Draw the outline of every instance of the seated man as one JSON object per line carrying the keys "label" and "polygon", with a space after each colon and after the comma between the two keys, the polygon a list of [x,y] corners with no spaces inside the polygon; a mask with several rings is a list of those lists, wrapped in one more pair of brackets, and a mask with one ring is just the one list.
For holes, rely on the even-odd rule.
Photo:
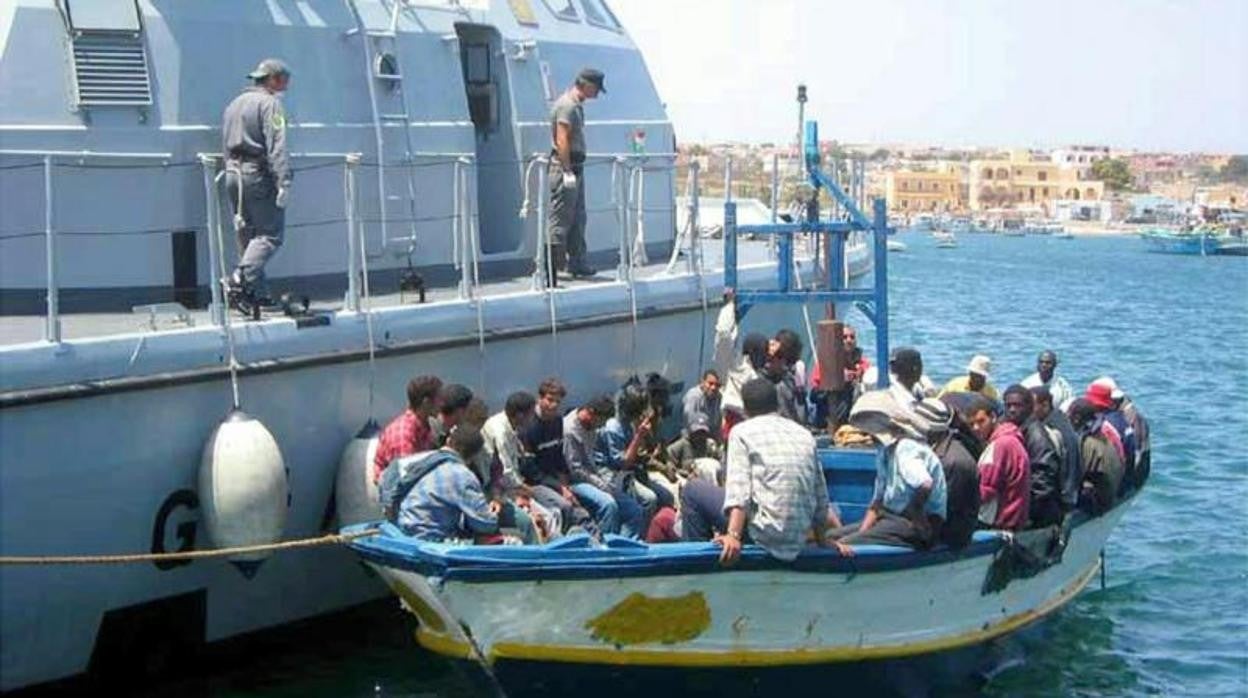
{"label": "seated man", "polygon": [[713,369],[708,369],[704,373],[699,384],[690,388],[685,394],[682,400],[682,418],[684,430],[686,434],[693,422],[700,417],[712,428],[717,436],[722,425],[721,406],[722,396],[720,392],[721,379],[718,373]]}
{"label": "seated man", "polygon": [[1016,384],[1006,389],[1004,397],[1005,419],[1016,425],[1019,429],[1029,456],[1030,480],[1029,527],[1036,528],[1055,525],[1061,522],[1062,515],[1061,498],[1061,479],[1062,463],[1056,446],[1042,422],[1035,417],[1031,391]]}
{"label": "seated man", "polygon": [[805,368],[801,361],[803,347],[800,335],[789,329],[781,329],[769,343],[769,356],[762,373],[776,385],[778,401],[777,414],[801,424],[807,423],[806,401]]}
{"label": "seated man", "polygon": [[1054,399],[1049,389],[1043,385],[1030,388],[1033,398],[1033,414],[1044,426],[1056,448],[1061,465],[1059,480],[1061,491],[1061,507],[1063,513],[1068,513],[1076,507],[1083,477],[1080,440],[1064,411],[1055,408]]}
{"label": "seated man", "polygon": [[967,374],[950,380],[940,391],[940,396],[952,393],[967,392],[978,393],[994,401],[998,401],[998,393],[995,387],[989,383],[991,370],[991,361],[989,357],[982,355],[975,355],[967,366]]}
{"label": "seated man", "polygon": [[942,399],[926,398],[915,407],[915,413],[929,424],[926,435],[929,444],[940,461],[944,472],[947,491],[946,516],[940,531],[940,541],[951,548],[960,549],[969,543],[977,524],[979,508],[979,475],[976,456],[978,452],[977,441],[957,414]]}
{"label": "seated man", "polygon": [[934,427],[925,423],[922,431],[916,426],[917,413],[902,411],[888,391],[864,392],[851,411],[850,424],[874,437],[886,449],[878,468],[871,502],[861,523],[840,528],[830,534],[844,544],[877,544],[909,547],[918,550],[928,549],[937,542],[941,526],[946,516],[947,491],[943,468],[939,459],[927,444],[924,432]]}
{"label": "seated man", "polygon": [[[508,397],[504,410],[491,416],[482,427],[484,450],[488,455],[491,467],[487,494],[492,501],[509,501],[528,513],[539,531],[541,540],[549,540],[558,537],[562,529],[559,509],[548,509],[533,499],[530,489],[523,481],[520,471],[525,452],[518,433],[527,428],[535,419],[536,398],[528,392],[518,391]],[[508,526],[500,515],[500,526]]]}
{"label": "seated man", "polygon": [[674,497],[667,489],[650,482],[645,472],[648,460],[644,452],[655,425],[656,415],[649,411],[649,396],[641,386],[626,386],[619,396],[616,412],[598,432],[592,455],[597,467],[614,474],[614,484],[634,497],[644,510],[643,519],[647,522],[661,507],[674,507]]}
{"label": "seated man", "polygon": [[973,404],[968,411],[969,423],[973,432],[986,445],[979,459],[980,523],[990,528],[1010,530],[1022,530],[1028,522],[1030,498],[1030,459],[1018,426],[1007,420],[998,421],[995,412],[987,402]]}
{"label": "seated man", "polygon": [[626,484],[624,474],[597,462],[594,451],[600,429],[613,417],[615,409],[609,396],[601,395],[565,415],[563,423],[563,454],[571,475],[571,489],[581,504],[590,511],[602,533],[616,533],[633,538],[639,538],[644,534],[645,518],[641,507],[631,494],[625,491]]}
{"label": "seated man", "polygon": [[407,385],[408,408],[392,419],[381,432],[371,469],[372,482],[376,483],[387,466],[395,458],[429,450],[435,448],[429,420],[436,411],[436,398],[442,387],[442,381],[433,375],[414,377]]}
{"label": "seated man", "polygon": [[1122,459],[1126,471],[1123,484],[1125,488],[1134,484],[1139,451],[1136,427],[1138,420],[1133,421],[1121,408],[1126,397],[1111,377],[1101,377],[1094,381],[1088,390],[1088,397],[1102,412],[1105,422],[1119,435],[1122,448]]}
{"label": "seated man", "polygon": [[498,532],[497,509],[487,502],[478,479],[466,465],[481,450],[483,442],[479,430],[469,425],[463,425],[450,435],[447,445],[439,450],[413,457],[439,461],[411,483],[398,509],[398,526],[407,534],[423,540],[434,541],[472,537],[479,538]]}
{"label": "seated man", "polygon": [[536,501],[548,510],[557,510],[564,527],[580,526],[592,518],[579,504],[570,487],[571,475],[564,457],[563,442],[563,420],[559,410],[566,393],[566,388],[560,380],[554,377],[545,379],[539,387],[535,419],[517,432],[526,455],[521,460],[520,473]]}
{"label": "seated man", "polygon": [[[921,399],[935,395],[937,391],[929,378],[924,372],[924,366],[921,354],[917,349],[910,347],[896,347],[890,352],[889,365],[889,389],[900,406],[911,409]],[[870,366],[862,378],[863,387],[868,390],[875,389],[878,383],[878,367]]]}
{"label": "seated man", "polygon": [[717,442],[710,438],[710,426],[706,419],[699,415],[688,425],[686,434],[667,447],[668,460],[676,468],[678,472],[688,478],[700,478],[716,484],[721,484],[722,476],[721,451]]}
{"label": "seated man", "polygon": [[1099,515],[1111,509],[1116,502],[1125,471],[1125,467],[1116,450],[1102,429],[1103,417],[1097,407],[1087,400],[1081,398],[1074,401],[1071,405],[1069,414],[1071,423],[1081,439],[1081,456],[1084,473],[1078,504],[1079,508],[1093,515]]}
{"label": "seated man", "polygon": [[[828,381],[828,388],[824,384],[821,365],[816,362],[810,378],[812,398],[816,412],[813,422],[813,426],[833,432],[842,425],[848,423],[848,417],[854,401],[863,390],[863,380],[871,364],[857,344],[856,329],[845,323],[842,330],[842,347],[844,354],[844,365],[843,382],[838,390],[832,388],[833,381]],[[867,389],[874,389],[875,385],[869,385]]]}
{"label": "seated man", "polygon": [[776,414],[778,401],[775,387],[766,379],[754,379],[742,386],[741,395],[747,419],[732,430],[727,447],[726,483],[723,510],[728,519],[724,534],[714,539],[722,547],[720,564],[731,565],[739,558],[743,539],[747,536],[774,557],[788,561],[794,560],[811,535],[818,546],[826,545],[825,535],[829,510],[827,485],[817,457],[815,440],[805,428]]}
{"label": "seated man", "polygon": [[443,445],[450,434],[462,421],[473,400],[472,390],[461,384],[448,384],[442,386],[438,393],[437,400],[437,410],[429,422],[433,435],[434,446],[439,447]]}

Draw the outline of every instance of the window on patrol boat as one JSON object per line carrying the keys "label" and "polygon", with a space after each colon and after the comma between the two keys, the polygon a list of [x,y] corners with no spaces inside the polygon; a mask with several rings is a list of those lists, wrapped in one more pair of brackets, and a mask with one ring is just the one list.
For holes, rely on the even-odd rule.
{"label": "window on patrol boat", "polygon": [[579,17],[572,0],[542,0],[548,9],[558,18],[567,20],[576,21]]}

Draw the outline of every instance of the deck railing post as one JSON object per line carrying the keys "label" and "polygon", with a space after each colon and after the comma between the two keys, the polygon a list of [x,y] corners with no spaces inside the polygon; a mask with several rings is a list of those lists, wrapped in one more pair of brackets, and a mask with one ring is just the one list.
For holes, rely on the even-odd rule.
{"label": "deck railing post", "polygon": [[550,265],[546,262],[549,251],[547,241],[547,199],[549,195],[549,159],[540,155],[537,159],[538,164],[537,224],[535,252],[534,259],[535,264],[534,281],[534,290],[550,287],[552,280],[548,278],[550,271]]}
{"label": "deck railing post", "polygon": [[360,255],[364,253],[360,248],[357,232],[356,187],[356,171],[361,159],[360,154],[347,154],[344,162],[345,194],[344,206],[346,217],[348,245],[348,282],[345,303],[346,309],[351,312],[359,312],[360,308],[359,284],[360,280]]}
{"label": "deck railing post", "polygon": [[616,272],[616,281],[625,281],[628,274],[628,249],[627,242],[630,225],[628,204],[631,191],[631,180],[632,174],[629,168],[627,159],[623,156],[617,156],[612,162],[618,225],[618,260]]}
{"label": "deck railing post", "polygon": [[220,257],[222,253],[217,244],[218,229],[220,225],[220,202],[218,196],[217,177],[220,161],[219,155],[200,153],[199,158],[202,166],[205,190],[206,230],[209,268],[208,281],[210,296],[209,316],[212,323],[217,326],[224,324],[224,307],[220,282],[218,275],[221,264]]}
{"label": "deck railing post", "polygon": [[887,240],[888,234],[886,204],[884,198],[875,198],[874,203],[873,237],[874,289],[874,309],[876,336],[877,366],[882,367],[878,371],[878,388],[887,389],[889,380],[888,371],[883,368],[888,366],[889,340],[889,314],[887,285],[888,281],[887,264]]}
{"label": "deck railing post", "polygon": [[45,340],[51,343],[61,343],[61,328],[59,314],[59,292],[57,272],[56,235],[53,222],[54,205],[52,159],[50,155],[44,155],[43,162],[45,193],[45,230],[46,252],[46,311]]}
{"label": "deck railing post", "polygon": [[690,204],[688,224],[690,238],[689,243],[689,269],[691,273],[702,274],[702,251],[699,230],[700,190],[700,164],[695,161],[690,163],[690,190],[689,194]]}
{"label": "deck railing post", "polygon": [[727,200],[724,205],[723,228],[724,252],[724,270],[723,274],[725,290],[731,289],[736,290],[737,280],[737,252],[736,207],[735,203]]}
{"label": "deck railing post", "polygon": [[727,156],[725,160],[724,181],[724,198],[725,202],[729,202],[733,200],[732,188],[733,184],[733,161],[731,156]]}

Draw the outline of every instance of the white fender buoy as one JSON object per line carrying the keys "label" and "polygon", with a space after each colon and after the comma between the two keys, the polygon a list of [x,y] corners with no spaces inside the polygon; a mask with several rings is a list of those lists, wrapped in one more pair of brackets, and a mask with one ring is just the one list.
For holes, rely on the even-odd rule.
{"label": "white fender buoy", "polygon": [[[210,542],[218,548],[271,544],[281,540],[288,508],[288,483],[282,455],[274,438],[260,421],[235,408],[230,411],[205,444],[198,476],[198,487],[203,519]],[[260,552],[234,556],[229,559],[247,578],[251,578],[270,552]]]}
{"label": "white fender buoy", "polygon": [[338,466],[335,489],[335,505],[339,527],[378,520],[382,517],[377,486],[371,478],[372,464],[378,447],[380,430],[378,424],[370,419],[348,443],[343,452]]}

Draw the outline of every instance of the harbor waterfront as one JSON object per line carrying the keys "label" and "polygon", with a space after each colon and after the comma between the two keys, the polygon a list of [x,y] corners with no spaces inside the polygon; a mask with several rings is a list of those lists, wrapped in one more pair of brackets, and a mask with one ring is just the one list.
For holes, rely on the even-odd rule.
{"label": "harbor waterfront", "polygon": [[[1248,350],[1248,266],[1229,258],[1173,257],[1148,254],[1138,240],[966,237],[956,250],[939,250],[929,236],[901,233],[909,252],[890,258],[893,342],[920,346],[935,381],[958,374],[968,355],[985,350],[997,364],[994,379],[1002,386],[1029,373],[1038,347],[1050,347],[1062,358],[1059,371],[1079,386],[1099,375],[1111,373],[1145,411],[1153,426],[1153,473],[1148,486],[1131,505],[1105,548],[1106,589],[1098,581],[1043,623],[994,647],[995,666],[987,683],[949,687],[953,696],[979,691],[994,696],[1111,695],[1242,696],[1248,689],[1248,621],[1241,610],[1248,606],[1248,524],[1242,503],[1248,496],[1248,443],[1231,436],[1248,433]],[[258,636],[215,651],[179,678],[155,686],[131,685],[136,694],[224,696],[473,696],[477,687],[440,658],[415,645],[412,620],[387,599],[342,615]],[[741,671],[742,690],[749,693],[748,672]]]}

